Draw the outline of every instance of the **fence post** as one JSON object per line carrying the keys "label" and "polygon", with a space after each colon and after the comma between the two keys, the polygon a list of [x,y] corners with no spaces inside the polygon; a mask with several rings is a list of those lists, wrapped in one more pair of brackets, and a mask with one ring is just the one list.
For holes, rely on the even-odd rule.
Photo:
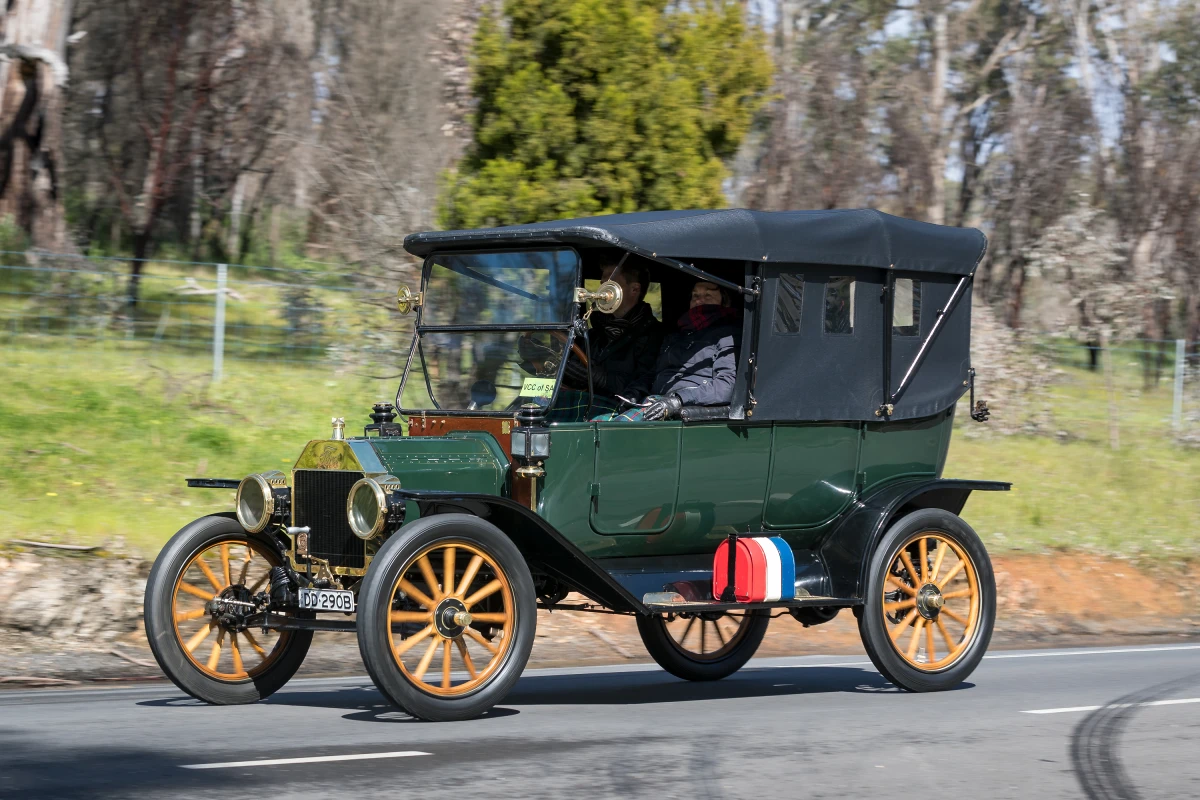
{"label": "fence post", "polygon": [[218,383],[222,379],[225,324],[227,269],[227,264],[217,264],[217,281],[215,315],[213,339],[213,383]]}
{"label": "fence post", "polygon": [[1173,422],[1174,430],[1179,431],[1182,427],[1182,415],[1184,380],[1184,375],[1186,367],[1186,343],[1184,339],[1176,339],[1174,387]]}

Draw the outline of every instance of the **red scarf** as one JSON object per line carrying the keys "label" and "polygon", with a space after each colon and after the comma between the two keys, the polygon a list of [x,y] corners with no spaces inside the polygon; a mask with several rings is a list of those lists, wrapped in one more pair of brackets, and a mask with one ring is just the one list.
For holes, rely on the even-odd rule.
{"label": "red scarf", "polygon": [[715,324],[734,324],[737,319],[737,312],[733,307],[718,305],[702,305],[690,308],[679,320],[677,324],[681,330],[701,331]]}

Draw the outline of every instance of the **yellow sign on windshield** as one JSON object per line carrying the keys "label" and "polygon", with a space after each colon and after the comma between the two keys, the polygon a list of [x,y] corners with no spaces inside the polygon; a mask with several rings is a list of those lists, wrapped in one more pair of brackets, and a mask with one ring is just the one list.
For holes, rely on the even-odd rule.
{"label": "yellow sign on windshield", "polygon": [[521,397],[539,397],[548,398],[552,396],[556,384],[556,380],[552,378],[546,378],[526,377],[523,381],[521,391]]}

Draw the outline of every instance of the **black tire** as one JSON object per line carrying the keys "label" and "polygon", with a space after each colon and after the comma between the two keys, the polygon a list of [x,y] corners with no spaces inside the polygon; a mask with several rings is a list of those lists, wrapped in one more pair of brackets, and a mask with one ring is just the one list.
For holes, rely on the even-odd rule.
{"label": "black tire", "polygon": [[[413,521],[388,539],[375,556],[362,584],[358,614],[358,640],[362,659],[375,685],[387,699],[416,718],[431,721],[450,721],[476,718],[504,699],[519,678],[530,656],[536,628],[536,595],[531,574],[520,551],[502,531],[486,521],[468,514],[441,514]],[[399,579],[411,572],[418,557],[434,548],[450,546],[479,550],[494,563],[482,568],[500,574],[492,577],[507,581],[511,605],[506,606],[511,626],[500,651],[482,671],[477,685],[453,694],[439,694],[401,667],[403,662],[393,649],[392,611]],[[430,635],[431,649],[433,641],[465,646],[467,630],[463,629],[459,637]],[[467,622],[468,629],[483,630]]]}
{"label": "black tire", "polygon": [[[745,610],[736,632],[712,654],[699,653],[684,646],[690,639],[686,630],[679,642],[667,627],[667,620],[664,615],[636,616],[638,631],[649,654],[666,671],[682,679],[692,681],[710,681],[722,679],[736,672],[754,655],[761,643],[770,622],[770,609]],[[706,625],[715,625],[717,620],[705,619],[706,615],[690,618],[700,622],[700,631],[702,635]],[[695,623],[684,623],[688,627]]]}
{"label": "black tire", "polygon": [[188,657],[174,621],[176,584],[195,556],[222,543],[252,542],[260,553],[275,553],[275,545],[263,536],[249,533],[233,518],[224,516],[208,516],[193,521],[176,533],[159,554],[148,578],[144,600],[144,621],[150,647],[162,671],[183,691],[195,698],[214,705],[230,705],[252,703],[269,696],[286,684],[301,666],[312,641],[312,631],[291,631],[279,634],[278,648],[270,651],[271,659],[262,671],[241,679],[221,679],[208,674]]}
{"label": "black tire", "polygon": [[[995,580],[989,556],[976,532],[957,515],[940,509],[922,509],[908,514],[894,523],[881,540],[871,558],[862,608],[856,609],[861,639],[869,657],[881,674],[898,687],[913,692],[941,691],[957,687],[973,672],[986,652],[993,631],[996,608]],[[925,605],[924,610],[916,607],[920,593],[901,592],[899,583],[920,584],[922,589],[930,582],[897,578],[895,571],[903,549],[917,572],[932,573],[934,588],[940,579],[930,562],[937,561],[931,552],[925,565],[919,565],[910,552],[923,538],[928,545],[946,540],[960,548],[961,554],[949,546],[946,551],[959,562],[964,554],[971,564],[959,570],[954,580],[974,570],[976,591],[967,597],[971,609],[966,616],[971,625],[964,625],[961,637],[943,636],[947,628],[937,624],[948,607]],[[914,664],[901,650],[900,643],[921,640],[922,627],[912,631],[890,618],[883,604],[890,599],[907,602],[910,595],[914,604],[911,613],[931,614],[925,634],[935,641],[933,662],[929,663],[927,647],[925,666]],[[898,625],[900,644],[894,644],[888,625]],[[949,651],[943,659],[937,659],[937,648],[943,646]],[[946,603],[937,592],[938,603]],[[936,625],[939,633],[932,633]]]}

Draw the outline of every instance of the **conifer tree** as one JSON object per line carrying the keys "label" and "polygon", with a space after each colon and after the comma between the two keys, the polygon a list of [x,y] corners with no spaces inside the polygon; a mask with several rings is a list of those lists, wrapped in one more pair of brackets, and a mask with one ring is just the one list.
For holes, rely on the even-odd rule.
{"label": "conifer tree", "polygon": [[545,219],[646,210],[724,206],[722,184],[728,175],[724,161],[732,157],[747,132],[771,81],[771,67],[760,31],[747,26],[738,0],[694,0],[685,4],[663,0],[506,0],[501,10],[484,14],[476,34],[473,57],[475,109],[472,143],[457,169],[446,176],[439,208],[439,223],[449,228],[523,223]]}

